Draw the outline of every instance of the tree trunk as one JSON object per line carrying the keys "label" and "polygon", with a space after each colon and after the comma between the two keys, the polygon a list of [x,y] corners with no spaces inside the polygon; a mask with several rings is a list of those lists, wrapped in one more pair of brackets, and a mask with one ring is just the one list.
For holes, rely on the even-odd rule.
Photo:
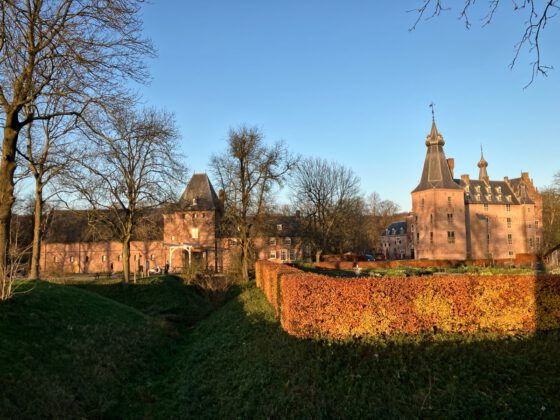
{"label": "tree trunk", "polygon": [[317,264],[318,263],[321,261],[322,249],[318,249],[315,254],[315,258]]}
{"label": "tree trunk", "polygon": [[127,284],[130,280],[130,237],[127,237],[123,240],[122,245],[122,252],[123,272],[123,281]]}
{"label": "tree trunk", "polygon": [[29,276],[30,280],[40,279],[40,259],[41,235],[42,213],[43,209],[42,190],[43,187],[38,179],[36,182],[35,202],[33,232],[33,238],[31,262],[31,266]]}
{"label": "tree trunk", "polygon": [[[14,193],[14,174],[16,167],[15,157],[16,155],[16,146],[19,132],[19,128],[17,120],[17,114],[7,113],[5,120],[5,125],[3,135],[0,166],[0,281],[3,286],[8,279],[8,253],[10,237],[10,228],[12,211],[12,207],[15,200]],[[0,289],[4,291],[4,286]]]}
{"label": "tree trunk", "polygon": [[249,244],[247,238],[242,238],[242,244],[241,265],[242,263],[241,269],[242,279],[245,283],[249,281]]}

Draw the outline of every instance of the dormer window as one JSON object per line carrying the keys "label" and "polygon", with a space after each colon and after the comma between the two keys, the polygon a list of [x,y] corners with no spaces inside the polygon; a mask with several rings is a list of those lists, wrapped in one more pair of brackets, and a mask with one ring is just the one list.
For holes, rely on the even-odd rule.
{"label": "dormer window", "polygon": [[287,245],[291,245],[291,238],[288,237],[284,239],[284,244]]}
{"label": "dormer window", "polygon": [[465,192],[467,192],[467,194],[470,190],[470,188],[468,184],[466,187],[465,185]]}
{"label": "dormer window", "polygon": [[496,198],[498,201],[502,201],[502,195],[500,194],[499,193],[496,197]]}
{"label": "dormer window", "polygon": [[496,192],[499,194],[501,194],[501,187],[499,186],[497,187],[496,188]]}
{"label": "dormer window", "polygon": [[492,201],[492,196],[491,194],[487,194],[486,196],[486,200],[488,201]]}
{"label": "dormer window", "polygon": [[481,197],[481,196],[480,194],[476,194],[475,197],[476,201],[480,201]]}
{"label": "dormer window", "polygon": [[277,231],[282,231],[282,224],[278,224],[276,225]]}
{"label": "dormer window", "polygon": [[506,198],[507,201],[510,202],[512,201],[512,197],[511,195],[507,195]]}
{"label": "dormer window", "polygon": [[491,193],[491,188],[492,187],[488,186],[486,188],[486,193],[489,193],[487,194]]}
{"label": "dormer window", "polygon": [[195,206],[197,205],[197,198],[193,198],[192,201],[192,205]]}
{"label": "dormer window", "polygon": [[478,185],[474,187],[476,188],[475,189],[478,194],[480,191],[480,186]]}
{"label": "dormer window", "polygon": [[269,243],[269,245],[274,246],[276,245],[276,238],[270,238]]}

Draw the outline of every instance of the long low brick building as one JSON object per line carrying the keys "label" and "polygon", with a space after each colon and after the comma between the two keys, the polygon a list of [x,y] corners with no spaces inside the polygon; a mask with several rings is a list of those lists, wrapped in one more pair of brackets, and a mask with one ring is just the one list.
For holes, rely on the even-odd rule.
{"label": "long low brick building", "polygon": [[[152,211],[145,226],[140,226],[134,231],[131,246],[131,270],[145,272],[168,265],[171,272],[180,272],[194,263],[215,271],[228,270],[239,250],[238,240],[232,235],[227,234],[232,230],[223,222],[223,205],[206,174],[194,174],[177,204],[171,208]],[[85,211],[60,211],[54,213],[42,246],[41,265],[42,272],[71,273],[95,273],[118,272],[123,271],[122,246],[108,229],[90,223],[89,213]],[[295,215],[273,215],[261,228],[260,234],[252,244],[256,257],[281,262],[292,262],[302,259],[303,251],[299,216]]]}

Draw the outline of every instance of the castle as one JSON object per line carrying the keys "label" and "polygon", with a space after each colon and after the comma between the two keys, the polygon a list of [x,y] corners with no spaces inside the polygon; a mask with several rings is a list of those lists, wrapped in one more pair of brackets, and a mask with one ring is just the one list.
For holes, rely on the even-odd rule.
{"label": "castle", "polygon": [[[206,174],[194,174],[176,206],[165,210],[155,211],[152,216],[154,226],[145,233],[139,227],[134,233],[131,243],[131,271],[148,271],[169,266],[170,272],[180,272],[194,264],[215,271],[227,270],[232,265],[239,250],[238,240],[229,233],[231,229],[223,219],[223,205]],[[41,260],[41,271],[47,272],[97,273],[108,272],[119,272],[123,270],[122,253],[122,244],[108,232],[100,238],[92,234],[86,215],[74,212],[58,212],[42,245]],[[257,259],[269,259],[281,262],[290,262],[302,259],[302,242],[300,237],[299,216],[277,215],[269,217],[252,243]]]}
{"label": "castle", "polygon": [[478,163],[479,173],[478,179],[471,179],[468,174],[454,178],[454,159],[446,159],[443,147],[445,142],[436,125],[435,119],[432,119],[432,128],[426,139],[427,151],[419,184],[412,192],[412,211],[405,221],[388,227],[381,240],[383,252],[388,258],[406,258],[448,260],[511,259],[524,255],[534,255],[539,252],[542,241],[542,200],[527,172],[522,172],[521,177],[512,179],[505,177],[501,180],[490,180],[487,170],[488,164],[482,153]]}

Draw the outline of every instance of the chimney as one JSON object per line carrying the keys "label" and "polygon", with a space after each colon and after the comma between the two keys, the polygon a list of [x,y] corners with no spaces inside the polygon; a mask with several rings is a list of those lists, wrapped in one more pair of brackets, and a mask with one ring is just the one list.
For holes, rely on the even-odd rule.
{"label": "chimney", "polygon": [[454,175],[454,158],[448,158],[447,161],[448,166],[451,172],[451,176],[453,179]]}
{"label": "chimney", "polygon": [[528,182],[529,182],[529,176],[528,172],[523,172],[522,171],[521,176],[523,180],[523,181]]}
{"label": "chimney", "polygon": [[470,178],[468,174],[464,174],[462,176],[461,174],[461,179],[467,186],[470,182]]}

